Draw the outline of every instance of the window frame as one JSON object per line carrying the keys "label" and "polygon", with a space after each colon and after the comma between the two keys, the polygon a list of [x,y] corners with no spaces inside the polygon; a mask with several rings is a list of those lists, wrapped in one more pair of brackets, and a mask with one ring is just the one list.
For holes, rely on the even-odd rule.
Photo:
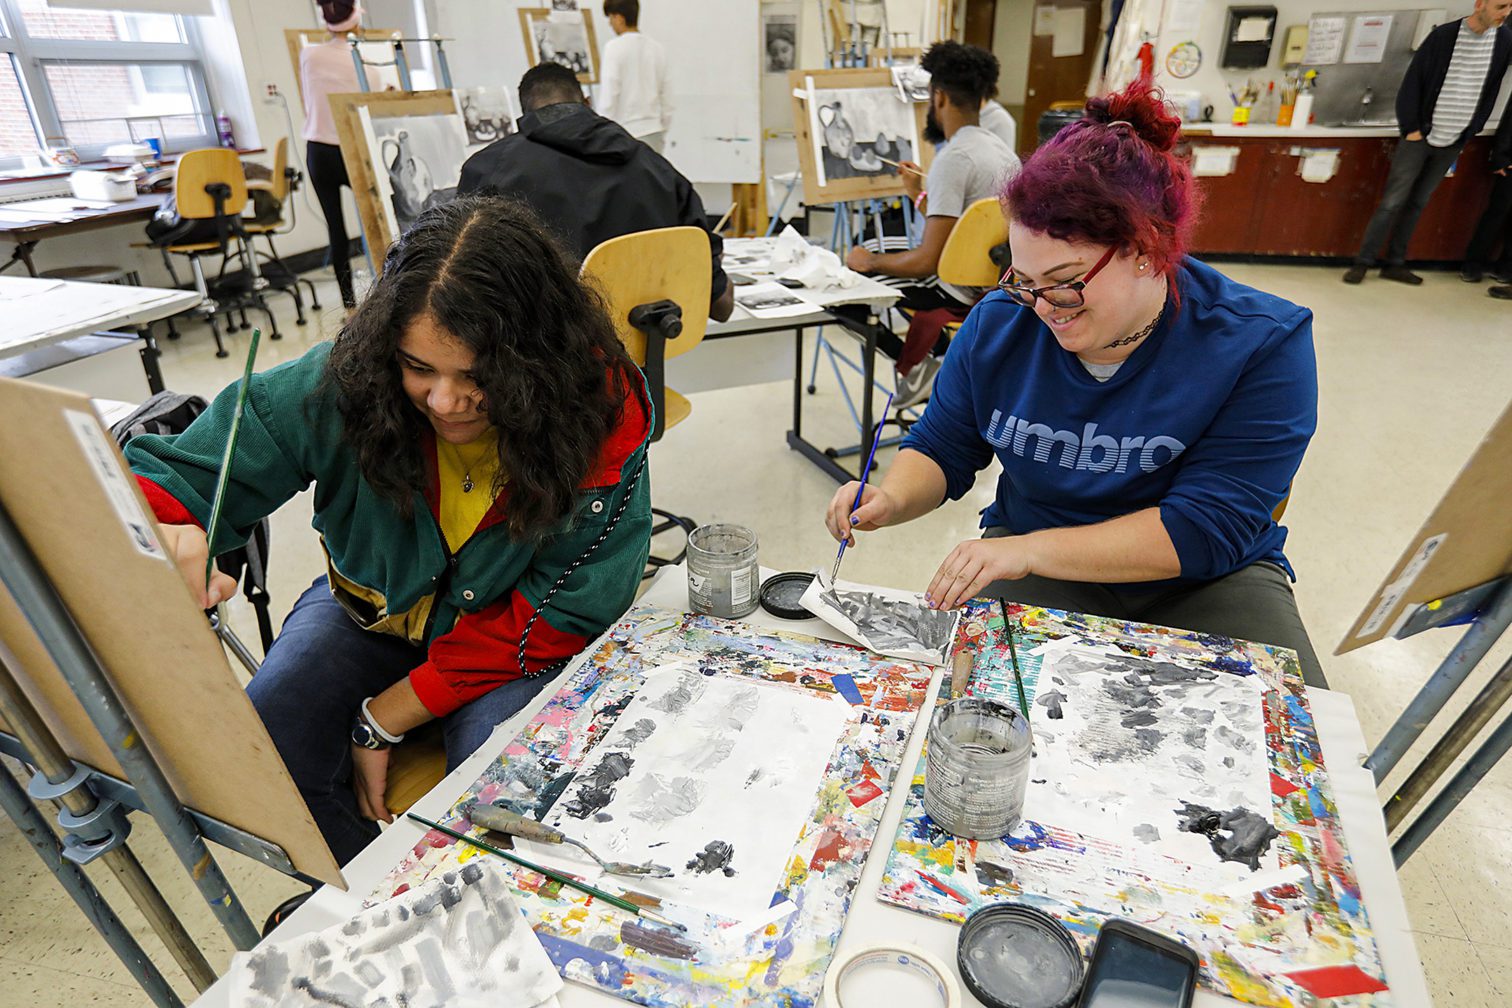
{"label": "window frame", "polygon": [[[218,144],[213,97],[206,72],[203,42],[195,18],[176,15],[183,42],[146,42],[115,40],[81,40],[38,38],[29,35],[17,0],[0,0],[0,60],[9,55],[13,62],[41,152],[49,139],[67,136],[46,75],[48,65],[112,64],[182,66],[190,86],[192,99],[201,113],[179,113],[175,115],[201,114],[203,133],[170,143],[164,138],[164,152],[169,154]],[[106,143],[74,145],[82,161],[101,159]],[[21,167],[25,162],[24,155],[0,153],[0,168]],[[118,117],[129,124],[133,117]]]}

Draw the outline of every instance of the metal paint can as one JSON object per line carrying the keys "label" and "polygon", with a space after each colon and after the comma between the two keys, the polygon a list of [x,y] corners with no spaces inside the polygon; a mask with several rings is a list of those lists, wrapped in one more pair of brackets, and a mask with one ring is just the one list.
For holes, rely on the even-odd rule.
{"label": "metal paint can", "polygon": [[1032,734],[1027,720],[1019,710],[994,700],[964,697],[939,706],[933,715],[927,737],[924,807],[934,823],[955,836],[973,839],[998,839],[1009,833],[1021,819],[1032,751]]}
{"label": "metal paint can", "polygon": [[734,524],[712,524],[697,527],[688,537],[687,558],[689,601],[693,611],[727,619],[740,618],[752,612],[759,603],[760,574],[757,559],[758,542],[754,530]]}

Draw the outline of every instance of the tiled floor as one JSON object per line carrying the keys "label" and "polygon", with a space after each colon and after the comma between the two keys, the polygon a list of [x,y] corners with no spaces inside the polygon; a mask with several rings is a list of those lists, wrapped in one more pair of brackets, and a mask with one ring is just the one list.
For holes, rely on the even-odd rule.
{"label": "tiled floor", "polygon": [[[1371,278],[1363,288],[1345,287],[1334,268],[1230,266],[1232,276],[1313,307],[1322,393],[1321,422],[1286,515],[1300,605],[1333,685],[1354,696],[1368,741],[1375,742],[1456,637],[1454,630],[1380,644],[1337,658],[1329,655],[1417,527],[1512,393],[1512,304],[1493,300],[1447,273],[1434,273],[1416,290]],[[755,527],[761,537],[763,563],[776,568],[813,568],[834,554],[818,517],[835,486],[783,443],[790,416],[790,385],[777,382],[694,394],[694,414],[653,450],[654,496],[657,504],[704,520],[735,520]],[[1493,1008],[1512,999],[1512,767],[1512,761],[1492,773],[1400,874],[1436,1004],[1461,1008]],[[0,1004],[146,1004],[127,974],[58,889],[8,821],[0,820],[0,876],[8,882],[0,906]],[[974,495],[908,527],[867,536],[845,565],[849,578],[920,588],[951,546],[973,533],[992,483],[984,477]],[[149,821],[138,816],[132,842],[220,969],[230,954],[228,945]],[[287,505],[275,519],[272,588],[276,606],[284,608],[321,568],[305,498]],[[216,361],[203,330],[191,330],[180,343],[167,345],[164,370],[171,388],[209,394],[234,378],[246,335],[236,334],[231,359]],[[226,854],[220,859],[255,919],[299,887],[243,858]],[[806,431],[821,445],[845,439],[847,417],[831,377],[824,376],[806,414]],[[290,358],[334,332],[339,316],[330,311],[302,331],[289,322],[282,342],[264,342],[260,367]],[[184,994],[191,993],[106,872],[90,871]],[[1512,647],[1504,641],[1455,706],[1463,704]],[[772,354],[791,355],[790,339],[769,338]],[[255,639],[247,614],[238,613],[238,627]]]}

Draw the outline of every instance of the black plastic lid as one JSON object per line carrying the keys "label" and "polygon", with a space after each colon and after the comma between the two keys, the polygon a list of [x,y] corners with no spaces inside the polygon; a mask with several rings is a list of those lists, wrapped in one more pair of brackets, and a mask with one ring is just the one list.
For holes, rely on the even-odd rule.
{"label": "black plastic lid", "polygon": [[762,584],[759,597],[762,608],[769,613],[780,618],[792,620],[803,620],[813,618],[813,614],[803,607],[799,600],[814,579],[813,572],[793,571],[773,575]]}
{"label": "black plastic lid", "polygon": [[1013,903],[999,903],[980,908],[966,919],[958,939],[957,966],[969,991],[988,1008],[1068,1008],[1075,1002],[1083,982],[1083,965],[1080,951],[1069,931],[1058,920],[1037,908]]}

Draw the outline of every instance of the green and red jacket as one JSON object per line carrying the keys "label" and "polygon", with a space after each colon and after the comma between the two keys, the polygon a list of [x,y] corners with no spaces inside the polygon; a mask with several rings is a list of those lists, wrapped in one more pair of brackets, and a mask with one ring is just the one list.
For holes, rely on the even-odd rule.
{"label": "green and red jacket", "polygon": [[[314,484],[314,525],[329,560],[334,594],[360,624],[384,633],[408,622],[413,643],[425,645],[427,658],[409,674],[418,697],[433,715],[443,716],[507,681],[550,668],[577,653],[625,612],[634,598],[650,547],[649,478],[642,470],[651,429],[651,407],[642,383],[628,394],[622,419],[581,488],[574,513],[552,534],[533,544],[514,540],[504,522],[510,493],[507,485],[473,535],[454,554],[448,550],[437,519],[439,496],[434,437],[422,437],[428,484],[416,493],[410,518],[376,494],[359,471],[355,454],[344,441],[341,418],[331,395],[318,392],[332,345],[324,342],[298,359],[253,376],[215,543],[222,549],[242,544],[256,523]],[[125,453],[160,522],[205,525],[235,407],[236,387],[225,391],[179,436],[141,435],[130,442]],[[593,547],[623,505],[623,512],[604,542]],[[536,618],[542,600],[560,578],[562,584]],[[519,641],[529,626],[523,665]]]}

